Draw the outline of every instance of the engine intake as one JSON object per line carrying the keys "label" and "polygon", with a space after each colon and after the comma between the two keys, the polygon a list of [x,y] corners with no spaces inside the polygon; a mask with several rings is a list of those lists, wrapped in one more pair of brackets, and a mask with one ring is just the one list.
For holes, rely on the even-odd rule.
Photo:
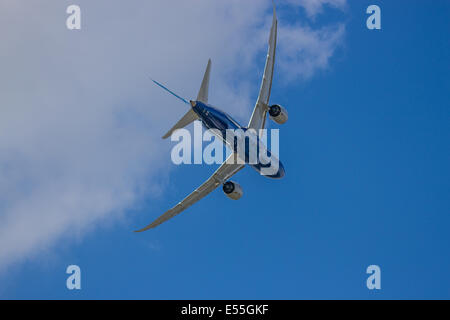
{"label": "engine intake", "polygon": [[284,124],[288,119],[288,114],[287,110],[282,107],[281,105],[276,105],[276,104],[269,107],[269,114],[272,120],[279,124]]}
{"label": "engine intake", "polygon": [[233,200],[237,200],[241,198],[243,194],[243,190],[240,185],[235,182],[231,181],[228,181],[223,184],[223,190],[227,197]]}

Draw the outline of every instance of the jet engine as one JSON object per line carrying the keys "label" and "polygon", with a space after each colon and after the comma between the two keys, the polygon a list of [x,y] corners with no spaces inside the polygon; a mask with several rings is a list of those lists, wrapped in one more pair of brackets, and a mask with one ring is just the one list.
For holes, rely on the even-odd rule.
{"label": "jet engine", "polygon": [[228,181],[223,184],[223,190],[227,197],[233,200],[237,200],[241,198],[243,194],[243,190],[239,184],[235,182],[231,181]]}
{"label": "jet engine", "polygon": [[288,113],[286,109],[285,109],[280,105],[273,105],[269,107],[269,112],[270,118],[274,121],[279,124],[284,124],[288,119]]}

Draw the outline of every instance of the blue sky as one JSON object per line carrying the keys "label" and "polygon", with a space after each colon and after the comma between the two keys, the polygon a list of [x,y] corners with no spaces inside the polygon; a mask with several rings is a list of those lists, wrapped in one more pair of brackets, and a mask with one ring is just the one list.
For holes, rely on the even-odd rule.
{"label": "blue sky", "polygon": [[[142,188],[146,195],[113,219],[103,218],[92,226],[76,226],[75,236],[60,236],[37,254],[23,257],[0,273],[0,298],[61,299],[391,299],[450,298],[449,205],[450,176],[448,143],[450,136],[449,25],[450,3],[446,1],[350,1],[343,10],[324,6],[324,12],[308,22],[311,28],[345,24],[345,34],[324,68],[319,68],[310,76],[294,75],[293,80],[276,67],[271,100],[287,107],[290,118],[286,125],[280,127],[280,157],[286,169],[286,178],[278,181],[263,178],[251,169],[242,170],[233,179],[242,185],[245,195],[238,201],[230,201],[218,190],[175,218],[155,229],[138,235],[131,231],[148,223],[172,206],[204,181],[216,169],[205,165],[177,166],[170,165],[170,141],[164,141],[165,146],[151,150],[164,165],[157,165],[165,173],[153,174]],[[303,7],[293,10],[284,2],[278,1],[280,24],[294,24],[307,20]],[[65,268],[71,264],[78,264],[82,271],[82,291],[68,291],[65,286]],[[382,30],[367,30],[365,9],[371,4],[380,5],[382,12]],[[366,267],[372,264],[381,266],[381,291],[369,291],[366,287]],[[186,96],[199,86],[206,58],[194,78],[183,89],[183,79],[169,86]],[[138,97],[129,96],[129,102],[144,106],[152,96],[166,95],[148,83],[140,84],[151,93]],[[210,92],[213,97],[219,74],[214,74],[214,61],[224,59],[218,49],[200,55],[212,56],[213,64]],[[260,65],[248,80],[259,84],[265,51],[263,46],[255,62]],[[160,129],[162,134],[179,116],[169,113]],[[159,77],[170,64],[152,68],[152,63],[147,61],[145,72],[156,69]],[[249,97],[256,100],[258,85],[249,87]],[[242,121],[246,117],[232,108],[230,113]],[[183,107],[167,97],[173,111]],[[227,111],[227,105],[211,99],[211,103]],[[140,122],[131,115],[127,121],[139,126]],[[96,32],[95,25],[91,20],[89,27]],[[122,52],[135,52],[128,47]],[[249,114],[254,102],[247,106]]]}

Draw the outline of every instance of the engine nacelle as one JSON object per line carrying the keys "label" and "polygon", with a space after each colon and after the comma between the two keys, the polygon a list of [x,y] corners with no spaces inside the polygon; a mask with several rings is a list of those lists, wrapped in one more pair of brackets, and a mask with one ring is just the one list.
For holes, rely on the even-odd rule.
{"label": "engine nacelle", "polygon": [[269,112],[270,118],[274,121],[279,124],[284,124],[288,119],[288,113],[286,109],[285,109],[280,105],[273,105],[269,107]]}
{"label": "engine nacelle", "polygon": [[237,200],[241,198],[243,194],[243,190],[241,186],[237,183],[232,181],[228,181],[223,184],[223,190],[227,197],[233,200]]}

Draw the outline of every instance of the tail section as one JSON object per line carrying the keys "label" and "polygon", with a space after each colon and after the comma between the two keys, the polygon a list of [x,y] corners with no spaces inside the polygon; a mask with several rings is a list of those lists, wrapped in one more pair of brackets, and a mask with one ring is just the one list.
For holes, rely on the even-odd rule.
{"label": "tail section", "polygon": [[209,59],[208,62],[207,66],[199,92],[196,100],[207,104],[208,103],[209,85],[210,77],[211,63],[211,59]]}
{"label": "tail section", "polygon": [[[183,128],[199,118],[192,108],[163,136],[163,139],[170,137],[175,130]],[[210,77],[211,63],[211,59],[209,59],[207,66],[199,92],[196,100],[204,103],[208,103],[209,83]],[[193,108],[195,105],[195,100],[190,103],[184,98],[175,93],[160,83],[154,80],[152,80],[154,83],[168,92],[185,103],[189,105],[190,104]]]}

